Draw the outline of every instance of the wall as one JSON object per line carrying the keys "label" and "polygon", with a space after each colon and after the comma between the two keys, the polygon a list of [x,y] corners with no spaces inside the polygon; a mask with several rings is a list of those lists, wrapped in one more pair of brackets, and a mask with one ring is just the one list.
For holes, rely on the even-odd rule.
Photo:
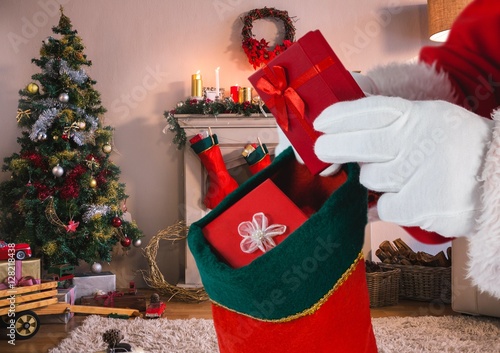
{"label": "wall", "polygon": [[[376,65],[415,58],[421,46],[428,45],[425,0],[320,0],[312,2],[297,0],[208,0],[204,1],[118,0],[0,0],[0,158],[6,157],[19,150],[16,139],[19,134],[15,119],[19,90],[30,82],[30,76],[39,70],[30,60],[38,57],[42,40],[52,34],[51,27],[57,24],[59,3],[64,4],[64,9],[86,45],[86,54],[94,63],[88,74],[97,81],[96,89],[101,93],[103,104],[108,110],[104,122],[115,127],[115,152],[112,157],[122,172],[121,178],[130,197],[127,206],[146,236],[144,244],[157,232],[180,219],[182,167],[181,154],[171,142],[172,135],[162,133],[166,123],[162,112],[171,109],[190,94],[190,76],[200,69],[206,86],[215,86],[214,69],[220,66],[221,86],[227,89],[233,84],[248,85],[247,78],[253,71],[240,47],[241,16],[253,8],[272,7],[287,11],[296,19],[297,39],[311,29],[320,29],[348,69],[364,71]],[[141,287],[143,278],[134,271],[148,268],[141,252],[136,249],[124,257],[118,249],[111,264],[104,264],[104,269],[116,271],[118,286],[126,286],[133,278]],[[178,271],[177,256],[165,246],[162,250],[162,268],[165,275],[175,277]],[[276,26],[260,20],[254,27],[255,36],[273,41],[277,35]],[[11,177],[2,172],[0,181]]]}

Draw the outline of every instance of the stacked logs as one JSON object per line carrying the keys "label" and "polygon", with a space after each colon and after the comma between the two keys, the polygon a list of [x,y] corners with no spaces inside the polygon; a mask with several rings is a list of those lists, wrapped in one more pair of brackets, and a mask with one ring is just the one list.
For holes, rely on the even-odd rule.
{"label": "stacked logs", "polygon": [[415,252],[402,240],[398,238],[391,243],[390,241],[384,241],[380,244],[379,249],[376,250],[375,254],[384,264],[412,265],[434,267],[451,267],[451,247],[448,247],[445,255],[444,251],[441,251],[435,255],[433,255],[420,251]]}

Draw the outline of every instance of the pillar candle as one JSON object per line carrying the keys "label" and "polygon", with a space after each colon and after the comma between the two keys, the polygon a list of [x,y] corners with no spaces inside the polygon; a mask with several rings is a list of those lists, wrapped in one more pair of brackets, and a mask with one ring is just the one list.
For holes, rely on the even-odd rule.
{"label": "pillar candle", "polygon": [[237,103],[238,101],[239,103],[239,86],[237,85],[230,87],[230,95],[233,101]]}
{"label": "pillar candle", "polygon": [[217,98],[219,95],[220,97],[220,88],[219,77],[219,73],[220,67],[217,67],[215,70],[215,90]]}
{"label": "pillar candle", "polygon": [[199,70],[198,69],[197,73],[192,75],[192,77],[191,96],[195,97],[199,97],[203,96],[202,82],[202,78]]}
{"label": "pillar candle", "polygon": [[241,103],[247,102],[251,102],[252,98],[252,87],[240,87],[239,90],[238,102]]}

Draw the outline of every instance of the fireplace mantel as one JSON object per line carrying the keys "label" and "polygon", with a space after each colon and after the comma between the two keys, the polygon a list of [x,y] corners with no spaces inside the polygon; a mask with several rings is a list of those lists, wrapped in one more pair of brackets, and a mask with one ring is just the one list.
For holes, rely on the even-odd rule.
{"label": "fireplace mantel", "polygon": [[[229,114],[221,114],[216,117],[207,115],[179,115],[175,116],[181,128],[185,130],[188,139],[195,135],[200,131],[210,129],[217,135],[222,155],[228,170],[247,165],[241,153],[246,144],[258,142],[258,138],[267,146],[269,153],[273,156],[275,147],[279,141],[276,129],[276,122],[273,116],[254,115],[248,116]],[[205,207],[202,201],[205,195],[206,181],[206,172],[198,157],[190,147],[186,146],[183,153],[184,163],[184,197],[182,210],[187,226],[206,215],[210,210]],[[201,280],[194,259],[186,246],[185,275],[185,286],[202,286]]]}

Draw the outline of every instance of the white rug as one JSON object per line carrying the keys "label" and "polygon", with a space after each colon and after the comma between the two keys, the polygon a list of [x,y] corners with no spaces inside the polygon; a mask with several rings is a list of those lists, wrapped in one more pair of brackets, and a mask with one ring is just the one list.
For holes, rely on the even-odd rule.
{"label": "white rug", "polygon": [[[372,319],[378,347],[380,353],[500,353],[500,319],[484,318],[464,316],[452,316],[436,317],[427,316],[423,317],[392,317]],[[102,339],[102,332],[112,328],[119,328],[125,336],[123,341],[131,344],[136,347],[141,347],[143,352],[154,353],[217,353],[218,351],[213,321],[204,319],[176,320],[161,319],[153,320],[145,320],[138,318],[131,320],[110,319],[99,316],[89,316],[82,325],[71,332],[56,348],[49,350],[49,353],[90,353],[106,350],[106,345]]]}

